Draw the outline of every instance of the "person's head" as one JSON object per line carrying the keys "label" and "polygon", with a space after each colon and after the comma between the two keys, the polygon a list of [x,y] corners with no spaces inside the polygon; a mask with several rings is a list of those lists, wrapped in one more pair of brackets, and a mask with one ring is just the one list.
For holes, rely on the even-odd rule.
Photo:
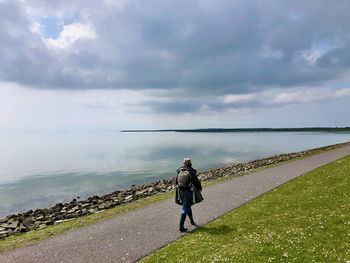
{"label": "person's head", "polygon": [[184,165],[190,167],[192,166],[191,159],[189,158],[184,158]]}

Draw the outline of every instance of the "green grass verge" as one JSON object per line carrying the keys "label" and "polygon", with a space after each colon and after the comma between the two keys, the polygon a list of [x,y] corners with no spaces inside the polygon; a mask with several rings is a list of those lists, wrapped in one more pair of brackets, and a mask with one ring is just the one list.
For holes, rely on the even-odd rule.
{"label": "green grass verge", "polygon": [[289,262],[350,262],[350,211],[349,207],[350,193],[350,156],[343,158],[313,171],[290,182],[254,200],[214,221],[207,225],[143,259],[141,262]]}
{"label": "green grass verge", "polygon": [[[98,213],[82,217],[69,221],[50,226],[46,228],[28,232],[14,236],[8,238],[0,241],[0,253],[23,246],[29,245],[38,241],[75,229],[122,214],[169,198],[173,197],[174,192],[165,193],[157,194],[153,196],[145,198],[110,209],[102,211]],[[320,151],[298,158],[275,164],[268,165],[268,166],[259,168],[252,171],[239,174],[234,174],[226,177],[222,177],[210,182],[204,183],[203,186],[204,187],[217,183],[232,179],[233,178],[272,167],[322,153],[334,149],[322,149]]]}

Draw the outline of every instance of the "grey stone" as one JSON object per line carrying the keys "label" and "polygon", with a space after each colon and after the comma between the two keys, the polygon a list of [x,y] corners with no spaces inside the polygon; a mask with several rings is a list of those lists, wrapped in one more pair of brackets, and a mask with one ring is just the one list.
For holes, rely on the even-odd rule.
{"label": "grey stone", "polygon": [[13,229],[13,230],[18,226],[14,224],[11,224],[11,222],[7,224],[6,223],[1,225],[2,228],[9,229]]}
{"label": "grey stone", "polygon": [[108,209],[112,208],[116,205],[114,203],[110,202],[106,202],[105,204],[105,208]]}
{"label": "grey stone", "polygon": [[124,201],[126,201],[127,202],[132,200],[133,199],[133,195],[128,195],[130,196],[125,197]]}
{"label": "grey stone", "polygon": [[41,216],[36,217],[36,221],[43,221],[44,220],[44,216],[40,215]]}

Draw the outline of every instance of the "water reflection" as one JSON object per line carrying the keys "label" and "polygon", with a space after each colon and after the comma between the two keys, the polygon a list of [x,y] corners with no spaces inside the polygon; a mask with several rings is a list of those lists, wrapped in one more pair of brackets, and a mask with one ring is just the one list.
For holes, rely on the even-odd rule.
{"label": "water reflection", "polygon": [[12,212],[16,212],[33,208],[42,207],[79,196],[83,198],[88,195],[108,193],[114,190],[126,188],[134,184],[146,183],[160,179],[174,176],[177,168],[182,165],[183,157],[192,157],[195,168],[203,170],[235,162],[246,161],[282,153],[299,151],[326,145],[349,141],[350,133],[213,133],[98,133],[72,134],[40,134],[0,135],[0,148],[0,217]]}

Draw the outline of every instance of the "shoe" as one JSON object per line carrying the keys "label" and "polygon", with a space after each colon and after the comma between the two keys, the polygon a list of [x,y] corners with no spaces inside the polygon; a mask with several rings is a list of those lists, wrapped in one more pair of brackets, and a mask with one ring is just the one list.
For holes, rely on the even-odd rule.
{"label": "shoe", "polygon": [[186,232],[187,230],[188,229],[184,227],[184,224],[187,214],[181,214],[180,222],[179,226],[180,224],[179,228],[180,232]]}
{"label": "shoe", "polygon": [[186,232],[188,229],[184,227],[181,228],[181,226],[179,230],[181,232]]}

